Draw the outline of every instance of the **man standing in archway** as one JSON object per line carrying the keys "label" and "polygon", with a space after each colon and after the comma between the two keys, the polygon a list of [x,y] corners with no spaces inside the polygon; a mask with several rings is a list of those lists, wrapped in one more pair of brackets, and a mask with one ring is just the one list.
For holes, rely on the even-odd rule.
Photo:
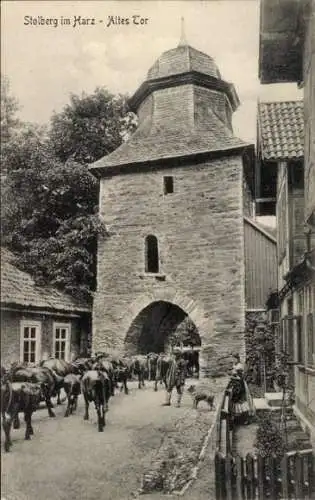
{"label": "man standing in archway", "polygon": [[171,406],[171,400],[172,392],[175,386],[177,393],[177,402],[176,406],[180,407],[186,376],[186,369],[187,363],[183,358],[183,354],[180,348],[176,347],[173,350],[173,355],[170,361],[168,369],[166,375],[166,400],[164,406]]}

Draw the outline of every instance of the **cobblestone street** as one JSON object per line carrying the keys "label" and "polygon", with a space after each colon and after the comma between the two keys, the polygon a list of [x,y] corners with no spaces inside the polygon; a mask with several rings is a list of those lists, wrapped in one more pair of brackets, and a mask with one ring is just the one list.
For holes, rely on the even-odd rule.
{"label": "cobblestone street", "polygon": [[[164,392],[161,388],[156,394],[152,388],[152,383],[147,383],[145,390],[138,390],[134,381],[131,385],[130,395],[118,394],[110,400],[110,408],[107,414],[107,423],[104,433],[97,432],[95,411],[91,406],[90,421],[83,421],[83,403],[81,399],[76,415],[64,419],[65,404],[56,408],[57,418],[49,419],[46,409],[38,410],[33,417],[34,436],[30,442],[24,441],[24,422],[20,429],[12,432],[13,441],[12,452],[2,455],[2,498],[6,500],[32,500],[38,497],[48,500],[75,500],[83,499],[94,500],[130,499],[140,486],[143,471],[150,463],[160,444],[165,428],[170,427],[178,417],[185,417],[193,422],[196,417],[196,411],[192,409],[191,399],[187,393],[184,395],[182,408],[160,406],[164,400]],[[209,412],[201,403],[199,412],[203,412],[210,425],[214,418],[214,412]],[[161,495],[148,495],[143,498],[156,498]]]}

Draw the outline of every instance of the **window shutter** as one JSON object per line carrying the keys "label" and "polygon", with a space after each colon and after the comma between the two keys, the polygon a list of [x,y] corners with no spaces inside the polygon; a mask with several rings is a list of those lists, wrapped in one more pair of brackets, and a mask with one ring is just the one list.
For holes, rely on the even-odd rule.
{"label": "window shutter", "polygon": [[299,316],[295,318],[295,328],[297,343],[297,348],[296,357],[295,361],[303,365],[305,361],[304,356],[304,348],[303,329],[303,325],[302,316]]}
{"label": "window shutter", "polygon": [[315,352],[314,329],[314,320],[313,315],[314,314],[310,313],[307,316],[307,330],[308,346],[307,350],[308,354],[308,364],[313,366],[314,365],[315,365]]}

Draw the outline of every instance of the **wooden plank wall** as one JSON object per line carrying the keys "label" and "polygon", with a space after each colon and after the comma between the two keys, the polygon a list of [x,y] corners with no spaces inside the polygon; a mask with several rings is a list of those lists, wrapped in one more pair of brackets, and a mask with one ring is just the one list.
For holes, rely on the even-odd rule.
{"label": "wooden plank wall", "polygon": [[277,248],[275,240],[271,237],[270,238],[262,231],[246,218],[244,218],[245,272],[245,287],[246,309],[264,309],[265,305],[270,289],[274,290],[277,289]]}

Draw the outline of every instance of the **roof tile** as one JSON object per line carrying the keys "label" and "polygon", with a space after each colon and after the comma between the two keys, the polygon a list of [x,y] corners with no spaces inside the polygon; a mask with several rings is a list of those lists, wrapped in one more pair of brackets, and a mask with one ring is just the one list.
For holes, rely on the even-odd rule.
{"label": "roof tile", "polygon": [[258,104],[258,129],[261,153],[262,158],[266,160],[281,160],[302,158],[304,155],[304,148],[303,144],[304,132],[303,100],[297,101],[273,102],[263,102]]}

